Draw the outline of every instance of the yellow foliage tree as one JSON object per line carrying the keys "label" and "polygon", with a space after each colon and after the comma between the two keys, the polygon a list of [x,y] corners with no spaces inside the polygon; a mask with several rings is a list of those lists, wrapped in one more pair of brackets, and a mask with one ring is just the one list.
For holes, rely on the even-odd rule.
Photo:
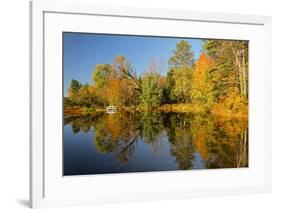
{"label": "yellow foliage tree", "polygon": [[209,76],[209,73],[213,66],[213,62],[206,54],[202,53],[195,64],[195,66],[193,74],[192,97],[192,102],[194,103],[206,105],[211,105],[213,102],[212,88],[212,84],[211,80]]}

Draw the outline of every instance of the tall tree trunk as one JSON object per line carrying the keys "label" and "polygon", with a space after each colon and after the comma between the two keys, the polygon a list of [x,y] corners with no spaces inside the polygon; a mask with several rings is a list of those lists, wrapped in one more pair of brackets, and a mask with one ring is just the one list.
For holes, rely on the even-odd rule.
{"label": "tall tree trunk", "polygon": [[243,86],[244,92],[244,94],[247,99],[247,83],[246,70],[245,51],[243,48],[242,53],[242,68],[243,78],[243,82],[244,88]]}
{"label": "tall tree trunk", "polygon": [[243,63],[242,61],[242,65],[240,60],[239,58],[239,54],[241,58],[241,54],[235,50],[232,42],[229,44],[231,44],[231,48],[233,53],[236,65],[239,71],[239,77],[240,91],[241,95],[246,97],[246,89],[244,83],[245,85],[245,77],[242,75],[244,74],[243,71]]}
{"label": "tall tree trunk", "polygon": [[248,159],[248,155],[247,157],[248,151],[247,153],[248,147],[248,135],[247,130],[245,130],[244,135],[244,166],[246,166]]}

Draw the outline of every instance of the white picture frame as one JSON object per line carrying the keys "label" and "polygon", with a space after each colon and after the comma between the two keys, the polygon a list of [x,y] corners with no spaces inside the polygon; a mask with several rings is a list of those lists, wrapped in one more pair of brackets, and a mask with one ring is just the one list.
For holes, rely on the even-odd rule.
{"label": "white picture frame", "polygon": [[[45,2],[31,2],[30,6],[31,22],[31,44],[30,48],[31,58],[30,83],[31,81],[30,102],[30,202],[32,208],[113,202],[124,202],[197,197],[271,192],[271,17],[262,16],[183,11],[98,6],[94,5]],[[197,37],[246,39],[250,40],[250,97],[250,139],[256,139],[256,143],[250,141],[250,167],[245,169],[224,169],[207,171],[169,172],[161,172],[130,174],[122,174],[74,177],[63,177],[60,170],[62,153],[61,144],[56,141],[61,140],[60,132],[54,130],[56,126],[60,126],[62,118],[56,118],[61,112],[61,91],[57,89],[61,84],[61,41],[58,34],[66,30],[84,32],[93,32],[92,30],[105,33],[144,34],[174,36],[188,36]],[[125,25],[118,30],[114,27],[108,29],[100,24],[101,20],[106,25],[112,25],[112,21]],[[194,29],[192,32],[180,31],[176,29],[183,24],[192,25]],[[210,32],[203,33],[200,27],[213,28]],[[146,28],[131,26],[145,23]],[[169,25],[171,30],[164,30],[162,25]],[[111,183],[112,191],[107,191]],[[187,179],[188,184],[180,182]],[[92,24],[96,24],[96,29],[92,28]],[[155,26],[159,26],[157,30],[152,30]],[[130,29],[125,31],[125,26]],[[135,182],[134,189],[131,185]],[[176,179],[173,183],[170,179]],[[192,182],[197,182],[193,186]]]}

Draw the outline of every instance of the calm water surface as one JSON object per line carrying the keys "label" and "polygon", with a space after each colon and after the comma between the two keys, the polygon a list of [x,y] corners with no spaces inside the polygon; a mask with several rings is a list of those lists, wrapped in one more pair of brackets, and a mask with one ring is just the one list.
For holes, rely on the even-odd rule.
{"label": "calm water surface", "polygon": [[187,170],[196,169],[227,168],[248,167],[248,125],[247,120],[228,118],[215,117],[209,114],[176,113],[134,112],[118,112],[111,115],[104,113],[88,116],[65,116],[64,121],[64,175],[102,174],[113,173],[156,171]]}

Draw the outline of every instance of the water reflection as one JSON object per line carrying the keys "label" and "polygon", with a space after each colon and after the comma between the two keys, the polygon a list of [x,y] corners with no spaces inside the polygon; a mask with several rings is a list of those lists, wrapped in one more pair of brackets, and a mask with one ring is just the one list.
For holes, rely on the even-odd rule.
{"label": "water reflection", "polygon": [[[131,172],[162,170],[181,170],[209,168],[223,168],[248,167],[248,133],[247,120],[228,118],[215,117],[209,114],[176,113],[142,112],[131,112],[120,112],[110,115],[102,113],[82,117],[72,116],[65,116],[64,123],[65,127],[64,132],[64,175]],[[92,145],[87,144],[90,137]],[[85,137],[85,141],[81,140]]]}

